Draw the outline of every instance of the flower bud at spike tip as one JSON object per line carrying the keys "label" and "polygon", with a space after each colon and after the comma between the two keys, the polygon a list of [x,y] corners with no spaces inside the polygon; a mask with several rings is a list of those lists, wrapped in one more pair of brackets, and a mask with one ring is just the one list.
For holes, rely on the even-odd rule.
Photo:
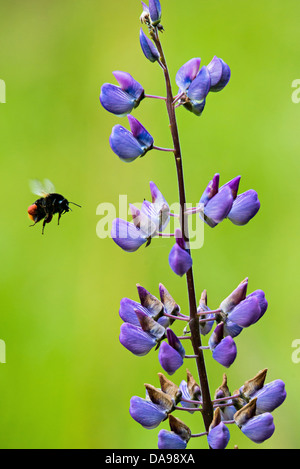
{"label": "flower bud at spike tip", "polygon": [[152,42],[145,34],[141,28],[140,31],[140,44],[143,52],[145,56],[149,61],[153,63],[157,61],[159,59],[160,55],[156,47]]}
{"label": "flower bud at spike tip", "polygon": [[153,25],[153,26],[157,26],[160,22],[161,18],[161,8],[160,1],[158,0],[149,0],[149,10],[151,21]]}
{"label": "flower bud at spike tip", "polygon": [[169,264],[171,268],[177,275],[182,276],[187,273],[192,266],[192,259],[185,246],[185,243],[182,237],[181,230],[176,228],[175,235],[176,239],[176,243],[171,250],[169,256]]}

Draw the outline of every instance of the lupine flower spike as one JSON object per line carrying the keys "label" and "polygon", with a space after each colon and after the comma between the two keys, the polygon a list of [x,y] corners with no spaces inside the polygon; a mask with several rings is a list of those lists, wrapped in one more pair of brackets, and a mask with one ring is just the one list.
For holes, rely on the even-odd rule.
{"label": "lupine flower spike", "polygon": [[[130,397],[129,414],[138,425],[146,429],[155,429],[163,423],[165,427],[156,432],[158,448],[162,450],[186,450],[191,439],[200,438],[199,448],[223,449],[235,446],[235,433],[230,434],[230,425],[234,426],[253,442],[261,444],[272,436],[275,430],[273,411],[283,404],[287,395],[285,384],[280,378],[266,383],[267,368],[262,368],[254,377],[249,379],[243,358],[248,352],[238,354],[239,336],[250,327],[257,327],[269,307],[263,288],[248,292],[250,281],[247,276],[225,297],[219,297],[217,291],[207,292],[193,273],[198,273],[203,283],[207,272],[212,279],[210,265],[205,265],[203,258],[200,265],[195,264],[189,230],[190,217],[197,215],[210,228],[214,228],[227,219],[231,222],[230,229],[248,224],[260,210],[260,201],[254,189],[240,190],[242,178],[239,174],[220,186],[220,174],[216,172],[207,185],[202,167],[193,166],[199,180],[199,205],[187,209],[182,155],[176,114],[182,106],[196,116],[201,116],[209,101],[211,93],[220,93],[231,80],[231,70],[226,61],[215,55],[207,65],[203,64],[200,57],[189,58],[178,70],[175,76],[170,75],[161,40],[164,29],[161,23],[162,11],[160,0],[150,0],[142,3],[141,26],[139,33],[139,43],[145,59],[162,67],[167,97],[145,94],[144,87],[128,73],[119,71],[112,73],[119,85],[106,83],[101,87],[100,101],[104,109],[119,117],[128,115],[129,129],[116,122],[109,137],[110,147],[122,162],[144,164],[141,179],[153,161],[148,154],[152,150],[162,150],[173,157],[166,160],[170,165],[167,175],[158,170],[158,177],[165,182],[173,170],[171,165],[175,162],[180,208],[179,213],[173,213],[171,206],[155,183],[150,181],[150,200],[141,199],[141,204],[129,204],[130,221],[118,218],[112,221],[111,236],[115,244],[124,251],[132,253],[144,246],[152,250],[154,271],[147,274],[149,282],[159,272],[166,283],[168,276],[165,270],[168,264],[172,273],[170,287],[158,282],[157,294],[149,291],[137,282],[137,298],[121,298],[119,309],[120,325],[119,342],[129,356],[142,357],[146,355],[157,363],[159,387],[146,382],[144,395]],[[156,147],[156,139],[132,113],[145,98],[160,98],[166,108],[172,143],[168,148]],[[231,383],[223,370],[237,364],[246,379],[230,390]],[[212,393],[206,361],[220,373],[220,386]],[[193,426],[202,425],[194,434],[184,421],[186,415],[195,417]],[[214,267],[215,286],[222,286],[222,278],[218,269]],[[230,96],[234,91],[233,87],[222,96],[230,110]],[[185,277],[188,295],[182,298],[181,277]],[[163,237],[167,251],[155,250]],[[175,222],[173,232],[167,232],[172,216]],[[186,365],[195,364],[196,374],[192,375]],[[218,164],[212,151],[210,157],[212,167]],[[196,290],[199,286],[202,292],[197,306]],[[178,88],[177,94],[173,93],[172,86],[174,79]],[[208,292],[214,300],[214,306],[208,302]],[[202,143],[197,139],[195,149]],[[183,380],[183,363],[186,373]],[[247,183],[247,173],[242,179]],[[163,187],[165,195],[169,188]],[[200,52],[206,53],[205,47]],[[187,113],[186,118],[193,117]]]}

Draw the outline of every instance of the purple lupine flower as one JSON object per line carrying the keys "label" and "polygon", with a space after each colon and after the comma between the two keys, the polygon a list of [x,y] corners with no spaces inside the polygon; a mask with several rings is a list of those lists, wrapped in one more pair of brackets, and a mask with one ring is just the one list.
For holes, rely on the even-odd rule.
{"label": "purple lupine flower", "polygon": [[201,197],[199,203],[199,207],[204,206],[203,213],[200,212],[200,216],[209,226],[214,227],[219,223],[226,218],[230,219],[234,224],[242,226],[249,222],[253,218],[260,208],[260,203],[256,192],[252,190],[247,191],[239,195],[237,195],[239,185],[241,177],[237,176],[219,188],[219,174],[217,173],[210,182]]}
{"label": "purple lupine flower", "polygon": [[257,213],[260,208],[260,202],[257,195],[256,191],[251,189],[237,196],[233,203],[232,207],[228,215],[228,219],[233,223],[238,226],[242,226],[248,223]]}
{"label": "purple lupine flower", "polygon": [[273,434],[275,430],[275,426],[274,424],[273,417],[270,413],[266,412],[264,413],[253,417],[249,419],[246,423],[241,426],[241,431],[251,440],[256,443],[261,443],[270,438]]}
{"label": "purple lupine flower", "polygon": [[169,343],[162,342],[160,346],[158,358],[161,365],[164,370],[170,375],[174,374],[177,369],[181,367],[183,363],[183,359],[185,355],[185,351],[180,341],[172,330],[168,328],[166,331],[167,337]]}
{"label": "purple lupine flower", "polygon": [[201,59],[199,58],[193,58],[183,65],[178,71],[175,79],[178,86],[180,94],[184,93],[184,97],[179,100],[184,106],[188,110],[199,116],[202,114],[205,106],[205,99],[209,91],[211,83],[210,75],[208,69],[204,66],[199,70]]}
{"label": "purple lupine flower", "polygon": [[209,446],[213,449],[225,449],[230,439],[230,433],[228,429],[225,424],[221,421],[221,422],[210,430],[208,434],[207,439]]}
{"label": "purple lupine flower", "polygon": [[130,401],[130,407],[129,411],[132,418],[139,423],[146,429],[151,429],[155,428],[163,421],[167,418],[167,410],[160,406],[150,401],[151,400],[141,398],[137,396],[133,396]]}
{"label": "purple lupine flower", "polygon": [[216,327],[211,336],[209,340],[209,346],[212,351],[212,355],[215,360],[222,365],[227,368],[234,362],[237,355],[237,350],[236,345],[232,337],[230,336],[223,337],[224,331],[224,322],[220,322]]}
{"label": "purple lupine flower", "polygon": [[135,355],[140,356],[144,356],[162,339],[165,334],[165,328],[158,323],[146,313],[139,309],[136,309],[135,312],[141,326],[129,323],[122,323],[119,338],[121,344]]}
{"label": "purple lupine flower", "polygon": [[258,391],[250,397],[257,398],[256,405],[256,414],[261,414],[265,412],[271,412],[281,405],[285,401],[286,397],[285,383],[282,380],[278,379],[264,385],[259,391]]}
{"label": "purple lupine flower", "polygon": [[158,0],[149,0],[149,11],[152,25],[156,27],[159,23],[161,19],[161,8],[160,1]]}
{"label": "purple lupine flower", "polygon": [[213,178],[209,183],[203,194],[199,200],[199,207],[202,203],[204,207],[203,212],[204,213],[200,213],[200,218],[204,220],[210,227],[214,227],[226,218],[230,211],[234,200],[233,195],[231,188],[227,185],[223,186],[223,190],[219,190],[219,174],[215,174]]}
{"label": "purple lupine flower", "polygon": [[172,431],[169,431],[164,429],[159,431],[158,438],[158,448],[161,449],[186,449],[187,445],[187,443],[183,438],[182,440],[181,436]]}
{"label": "purple lupine flower", "polygon": [[182,276],[188,272],[192,265],[192,259],[187,249],[186,250],[186,245],[181,233],[181,229],[176,229],[175,233],[176,241],[175,245],[172,248],[169,254],[169,264],[171,268],[177,275]]}
{"label": "purple lupine flower", "polygon": [[140,32],[140,44],[143,52],[145,56],[149,61],[153,63],[157,61],[160,57],[160,55],[156,47],[153,43],[145,34],[141,27]]}
{"label": "purple lupine flower", "polygon": [[257,290],[246,296],[246,294],[248,283],[248,279],[246,279],[219,305],[222,312],[221,316],[225,323],[225,334],[231,335],[233,337],[237,336],[243,328],[248,327],[258,321],[264,314],[268,306],[268,303],[262,290]]}
{"label": "purple lupine flower", "polygon": [[128,252],[134,252],[145,243],[150,244],[151,238],[157,235],[157,232],[164,230],[169,222],[170,212],[168,204],[161,193],[153,182],[150,182],[150,187],[152,198],[152,203],[145,200],[142,205],[141,210],[136,209],[133,205],[130,206],[133,217],[133,223],[128,222],[118,218],[113,221],[112,225],[111,236],[116,244],[124,250]]}
{"label": "purple lupine flower", "polygon": [[131,162],[140,157],[144,156],[148,151],[152,149],[154,141],[150,133],[142,125],[137,119],[130,115],[127,115],[130,125],[131,131],[120,125],[115,125],[110,136],[109,141],[111,148],[118,157],[124,162]]}
{"label": "purple lupine flower", "polygon": [[211,80],[211,84],[210,91],[215,92],[221,91],[228,83],[230,79],[231,73],[230,67],[221,59],[215,56],[207,66],[210,76]]}
{"label": "purple lupine flower", "polygon": [[144,89],[129,73],[120,71],[112,72],[120,86],[115,85],[108,83],[103,84],[101,88],[100,101],[103,107],[108,111],[119,116],[123,116],[128,114],[139,105],[144,96]]}
{"label": "purple lupine flower", "polygon": [[232,322],[243,328],[248,327],[253,324],[260,318],[261,310],[258,299],[254,296],[251,297],[248,297],[244,300],[239,303],[228,315],[228,319]]}

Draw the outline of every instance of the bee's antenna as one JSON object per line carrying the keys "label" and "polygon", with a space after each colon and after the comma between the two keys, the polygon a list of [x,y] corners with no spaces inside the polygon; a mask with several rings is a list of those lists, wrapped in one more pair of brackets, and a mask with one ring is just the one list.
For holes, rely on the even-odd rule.
{"label": "bee's antenna", "polygon": [[67,202],[70,204],[70,203],[75,205],[81,208],[81,205],[77,204],[73,202],[69,202],[71,201]]}

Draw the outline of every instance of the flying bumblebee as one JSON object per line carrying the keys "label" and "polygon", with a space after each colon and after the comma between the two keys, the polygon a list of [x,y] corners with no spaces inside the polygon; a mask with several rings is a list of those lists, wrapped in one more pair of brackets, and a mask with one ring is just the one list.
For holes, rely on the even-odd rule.
{"label": "flying bumblebee", "polygon": [[30,181],[31,192],[41,197],[28,207],[28,212],[29,218],[34,222],[32,226],[33,226],[40,221],[43,220],[42,233],[43,235],[46,223],[50,223],[54,214],[58,213],[58,226],[62,214],[69,212],[71,209],[68,204],[73,204],[81,208],[81,206],[73,202],[69,202],[65,197],[60,194],[56,193],[53,184],[46,178],[43,183],[38,180],[34,180]]}

